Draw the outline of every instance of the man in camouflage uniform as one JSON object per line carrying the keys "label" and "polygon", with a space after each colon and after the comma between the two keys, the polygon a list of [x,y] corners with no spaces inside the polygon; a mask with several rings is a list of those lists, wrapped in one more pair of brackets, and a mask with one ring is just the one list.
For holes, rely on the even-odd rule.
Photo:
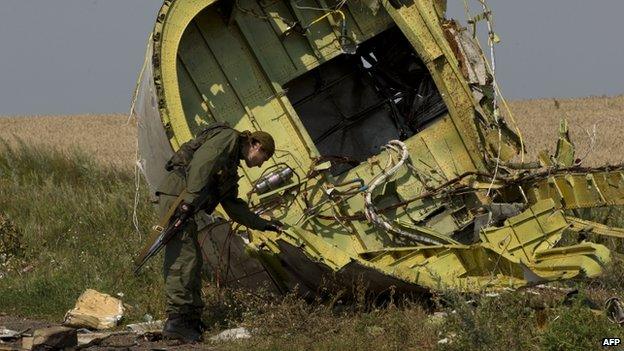
{"label": "man in camouflage uniform", "polygon": [[[222,124],[210,132],[195,151],[189,155],[177,153],[167,165],[171,171],[157,190],[160,215],[164,216],[176,199],[186,188],[186,193],[178,211],[192,211],[203,210],[211,214],[219,202],[231,219],[249,228],[258,230],[281,231],[281,224],[277,221],[266,221],[248,209],[246,202],[238,198],[238,174],[237,169],[242,159],[248,167],[261,167],[263,163],[271,157],[274,151],[274,139],[267,133],[259,131],[251,133],[247,131],[241,133]],[[197,224],[190,219],[181,233],[173,238],[165,247],[164,262],[164,272],[168,317],[163,330],[164,337],[189,342],[201,341],[203,328],[201,317],[204,304],[201,298],[201,272],[203,260],[197,238]],[[187,158],[186,162],[172,162],[176,160]]]}

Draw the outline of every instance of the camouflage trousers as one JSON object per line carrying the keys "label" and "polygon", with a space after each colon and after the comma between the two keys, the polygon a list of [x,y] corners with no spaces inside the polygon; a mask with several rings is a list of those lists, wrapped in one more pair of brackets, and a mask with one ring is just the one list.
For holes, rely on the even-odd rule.
{"label": "camouflage trousers", "polygon": [[[166,310],[167,314],[183,314],[193,318],[201,318],[204,305],[201,295],[201,272],[203,261],[200,247],[197,238],[197,225],[192,219],[187,224],[182,233],[176,236],[164,247],[164,265],[163,269],[167,306]],[[158,207],[161,216],[165,214],[176,198],[172,196],[160,195]]]}

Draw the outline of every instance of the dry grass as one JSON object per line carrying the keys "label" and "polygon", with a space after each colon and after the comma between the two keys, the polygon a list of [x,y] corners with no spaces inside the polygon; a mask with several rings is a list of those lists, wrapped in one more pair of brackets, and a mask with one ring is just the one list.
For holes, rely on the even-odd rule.
{"label": "dry grass", "polygon": [[[584,162],[588,165],[614,164],[624,162],[624,109],[624,95],[613,97],[593,97],[573,99],[547,99],[514,101],[510,104],[524,137],[528,152],[528,159],[535,159],[537,152],[545,148],[553,153],[556,143],[559,120],[563,117],[568,118],[572,137],[577,146],[579,156],[587,155],[590,145],[590,137],[594,124],[596,128],[596,141],[592,151]],[[127,124],[127,115],[82,115],[78,116],[45,116],[0,118],[0,138],[13,142],[18,138],[29,143],[34,142],[66,149],[74,147],[93,155],[102,163],[110,163],[130,168],[135,158],[135,143],[136,129],[133,122]]]}
{"label": "dry grass", "polygon": [[573,99],[547,99],[516,101],[509,103],[524,137],[527,148],[529,159],[535,159],[537,154],[541,150],[546,149],[553,154],[556,144],[559,121],[563,116],[568,120],[571,137],[577,148],[577,157],[584,157],[590,149],[590,136],[593,132],[594,124],[596,128],[595,146],[583,163],[587,165],[595,166],[607,163],[616,164],[624,162],[624,95],[613,97],[592,97]]}
{"label": "dry grass", "polygon": [[4,139],[13,145],[20,140],[29,144],[41,144],[63,150],[77,149],[94,156],[101,164],[112,164],[129,170],[134,163],[135,158],[136,128],[133,122],[127,124],[128,115],[116,114],[110,115],[90,115],[14,117],[0,118],[0,139]]}

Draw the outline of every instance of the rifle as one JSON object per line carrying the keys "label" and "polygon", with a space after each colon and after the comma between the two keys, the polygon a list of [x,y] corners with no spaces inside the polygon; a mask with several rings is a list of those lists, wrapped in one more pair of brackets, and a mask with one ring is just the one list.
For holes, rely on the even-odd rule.
{"label": "rifle", "polygon": [[[134,261],[135,267],[134,274],[138,275],[139,271],[149,259],[155,255],[176,235],[185,227],[187,221],[194,216],[196,212],[200,210],[208,202],[209,198],[210,189],[206,186],[192,204],[193,211],[183,212],[177,211],[188,192],[185,190],[178,196],[167,212],[161,219],[158,225],[153,227],[148,240],[146,244],[140,252],[138,257]],[[225,194],[234,187],[234,185],[230,185]],[[219,203],[225,195],[224,195],[216,202]]]}
{"label": "rifle", "polygon": [[178,213],[177,209],[182,203],[187,192],[183,191],[170,207],[165,215],[161,219],[159,223],[152,228],[149,238],[146,244],[140,252],[138,257],[134,261],[135,264],[134,273],[137,276],[140,270],[148,260],[159,252],[178,232],[184,228],[188,219],[194,215],[193,211]]}

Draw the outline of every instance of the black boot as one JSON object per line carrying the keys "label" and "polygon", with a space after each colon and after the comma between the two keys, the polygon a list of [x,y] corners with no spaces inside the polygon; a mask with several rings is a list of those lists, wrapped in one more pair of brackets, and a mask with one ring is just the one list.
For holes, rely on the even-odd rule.
{"label": "black boot", "polygon": [[180,314],[171,314],[167,319],[164,326],[162,334],[164,339],[174,339],[182,341],[186,343],[194,343],[202,341],[203,324],[200,319],[190,318],[188,316]]}

